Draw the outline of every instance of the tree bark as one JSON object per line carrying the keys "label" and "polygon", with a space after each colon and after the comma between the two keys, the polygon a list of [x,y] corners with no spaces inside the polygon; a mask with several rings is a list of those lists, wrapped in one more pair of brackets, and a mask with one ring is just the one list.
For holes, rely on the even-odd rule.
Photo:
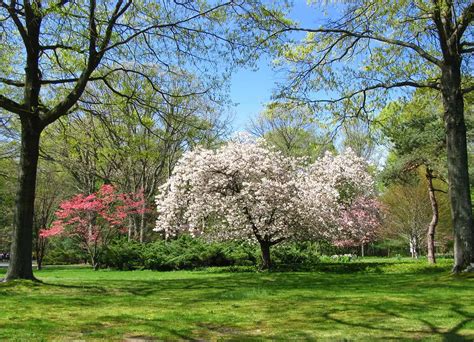
{"label": "tree bark", "polygon": [[42,270],[42,257],[37,257],[37,270],[39,270],[37,271]]}
{"label": "tree bark", "polygon": [[10,262],[5,281],[16,279],[26,279],[35,280],[32,268],[33,221],[37,168],[39,153],[39,146],[41,130],[33,118],[21,120],[21,148],[20,159],[19,182],[16,197],[16,208],[14,220]]}
{"label": "tree bark", "polygon": [[100,266],[98,261],[94,258],[92,256],[91,260],[93,269],[95,271],[99,270]]}
{"label": "tree bark", "polygon": [[419,255],[418,251],[419,249],[418,237],[416,235],[416,233],[410,237],[410,247],[411,257],[415,259],[418,259]]}
{"label": "tree bark", "polygon": [[262,262],[261,269],[263,270],[267,270],[271,268],[271,262],[270,251],[271,243],[267,241],[259,241],[262,255]]}
{"label": "tree bark", "polygon": [[452,58],[454,59],[446,61],[442,69],[442,80],[441,84],[444,110],[444,121],[446,133],[447,157],[449,188],[449,192],[452,220],[454,231],[454,261],[453,272],[458,273],[474,262],[474,232],[468,170],[467,144],[466,141],[466,127],[464,117],[464,105],[463,96],[461,88],[461,60]]}
{"label": "tree bark", "polygon": [[45,253],[46,249],[46,245],[47,241],[46,238],[42,238],[38,236],[37,236],[35,248],[36,252],[35,250],[37,265],[37,270],[41,270],[42,268],[43,260]]}
{"label": "tree bark", "polygon": [[139,238],[139,242],[142,243],[144,242],[144,238],[145,222],[145,218],[146,220],[144,209],[145,205],[144,203],[142,210],[143,208],[143,211],[140,216],[140,221]]}
{"label": "tree bark", "polygon": [[93,252],[92,254],[91,252],[90,258],[91,266],[92,266],[94,271],[95,271],[99,270],[100,266],[99,259],[99,254],[97,252]]}
{"label": "tree bark", "polygon": [[438,222],[439,213],[438,212],[438,205],[433,184],[433,178],[434,178],[432,170],[428,166],[426,169],[426,176],[428,183],[428,187],[429,195],[432,211],[432,218],[428,228],[427,237],[427,250],[428,262],[433,264],[436,263],[435,250],[435,233]]}

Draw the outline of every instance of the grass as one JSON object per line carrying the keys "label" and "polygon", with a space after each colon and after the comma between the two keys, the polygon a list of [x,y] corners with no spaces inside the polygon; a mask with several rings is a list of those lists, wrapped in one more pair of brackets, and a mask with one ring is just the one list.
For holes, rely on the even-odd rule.
{"label": "grass", "polygon": [[397,340],[470,341],[474,339],[474,277],[467,275],[456,277],[449,274],[450,260],[441,260],[437,266],[428,266],[425,261],[412,261],[389,259],[367,259],[346,264],[322,263],[314,272],[230,272],[224,269],[211,269],[200,271],[155,272],[151,271],[98,271],[77,267],[52,267],[36,273],[42,284],[23,281],[0,284],[0,340],[164,340],[329,340]]}

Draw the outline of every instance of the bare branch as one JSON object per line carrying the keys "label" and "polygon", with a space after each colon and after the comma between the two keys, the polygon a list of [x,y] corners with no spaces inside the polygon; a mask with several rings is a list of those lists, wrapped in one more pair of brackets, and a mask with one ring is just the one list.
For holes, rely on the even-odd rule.
{"label": "bare branch", "polygon": [[378,89],[387,89],[385,90],[396,88],[406,87],[425,88],[439,89],[439,85],[436,83],[422,83],[411,81],[402,81],[404,82],[388,83],[380,83],[360,89],[342,97],[334,99],[327,99],[313,100],[310,102],[316,103],[320,102],[321,103],[336,103],[352,98],[357,95],[361,94],[365,96],[367,92]]}
{"label": "bare branch", "polygon": [[40,50],[44,51],[49,50],[54,50],[61,49],[74,51],[80,53],[84,53],[87,51],[85,50],[78,50],[77,48],[70,46],[57,43],[59,44],[47,45],[42,45],[40,46]]}
{"label": "bare branch", "polygon": [[64,100],[60,102],[50,111],[41,118],[45,126],[53,122],[60,117],[67,114],[67,113],[82,95],[91,75],[101,60],[105,52],[105,48],[110,43],[113,27],[120,16],[122,16],[131,4],[131,0],[122,6],[124,0],[118,0],[112,15],[107,26],[105,35],[101,47],[101,52],[96,52],[97,33],[95,21],[95,0],[90,0],[89,19],[89,53],[87,66],[79,78],[73,90],[68,94]]}
{"label": "bare branch", "polygon": [[474,91],[474,85],[473,85],[471,86],[470,86],[466,88],[462,89],[462,94],[466,94],[472,91]]}
{"label": "bare branch", "polygon": [[161,29],[166,28],[175,27],[179,25],[187,23],[197,18],[202,17],[215,11],[219,9],[229,5],[233,3],[233,0],[225,3],[218,5],[203,12],[200,12],[194,15],[178,21],[170,23],[162,24],[152,25],[136,32],[121,41],[104,48],[100,51],[101,53],[115,48],[122,45],[126,44],[138,36],[143,35],[143,34],[155,29]]}
{"label": "bare branch", "polygon": [[22,39],[26,49],[31,51],[32,47],[30,43],[26,29],[23,25],[18,16],[18,14],[22,14],[16,9],[16,1],[12,0],[9,5],[8,5],[2,1],[0,1],[0,6],[6,9],[9,13],[14,22],[14,23],[18,30]]}
{"label": "bare branch", "polygon": [[13,80],[1,77],[0,78],[0,83],[1,83],[12,86],[19,87],[24,87],[25,83],[21,81]]}
{"label": "bare branch", "polygon": [[460,16],[457,21],[457,24],[452,36],[456,38],[456,39],[460,39],[469,25],[471,24],[474,19],[474,2],[470,2],[472,3],[467,7],[466,7],[464,11]]}
{"label": "bare branch", "polygon": [[421,47],[415,44],[401,40],[393,39],[379,35],[369,31],[363,32],[355,32],[348,30],[342,29],[320,28],[321,29],[305,28],[291,27],[283,30],[280,32],[290,31],[288,32],[294,31],[314,33],[333,34],[339,34],[362,39],[370,39],[388,44],[395,45],[411,49],[417,53],[426,60],[440,67],[442,66],[442,62],[438,59],[430,54]]}

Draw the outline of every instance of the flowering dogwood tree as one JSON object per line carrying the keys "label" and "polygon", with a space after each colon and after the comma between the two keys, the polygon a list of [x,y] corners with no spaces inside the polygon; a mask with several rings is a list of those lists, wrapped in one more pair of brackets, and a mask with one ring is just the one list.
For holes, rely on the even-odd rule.
{"label": "flowering dogwood tree", "polygon": [[374,181],[367,169],[367,164],[363,158],[357,156],[351,149],[347,149],[343,154],[335,155],[328,152],[323,156],[297,174],[299,213],[300,221],[304,230],[304,236],[319,238],[334,242],[342,237],[350,235],[350,230],[345,227],[344,222],[341,218],[352,206],[356,199],[362,197],[369,198],[373,196]]}
{"label": "flowering dogwood tree", "polygon": [[371,186],[371,178],[362,159],[356,157],[352,152],[339,156],[327,155],[310,166],[304,165],[303,160],[287,157],[267,146],[263,140],[256,141],[230,142],[215,151],[200,148],[186,153],[175,167],[173,176],[162,186],[156,199],[158,218],[155,231],[163,231],[166,237],[174,236],[182,232],[187,232],[194,236],[202,235],[215,239],[247,238],[256,241],[260,244],[264,269],[270,267],[270,247],[285,240],[298,237],[329,236],[331,231],[335,231],[341,208],[349,198],[361,193]]}
{"label": "flowering dogwood tree", "polygon": [[376,199],[363,196],[359,196],[350,204],[342,210],[338,221],[338,225],[340,234],[333,237],[333,241],[334,245],[342,247],[361,246],[363,255],[363,252],[364,245],[374,240],[377,236],[378,231],[381,225],[382,216],[381,214],[382,210],[381,205]]}
{"label": "flowering dogwood tree", "polygon": [[141,214],[144,210],[144,201],[143,192],[139,192],[135,194],[130,194],[118,193],[112,185],[103,185],[97,192],[87,196],[79,194],[68,200],[62,202],[56,213],[57,220],[53,222],[52,227],[40,231],[40,237],[46,238],[63,234],[75,239],[88,254],[94,269],[99,269],[99,258],[102,251],[117,234],[126,233],[126,219],[133,214]]}

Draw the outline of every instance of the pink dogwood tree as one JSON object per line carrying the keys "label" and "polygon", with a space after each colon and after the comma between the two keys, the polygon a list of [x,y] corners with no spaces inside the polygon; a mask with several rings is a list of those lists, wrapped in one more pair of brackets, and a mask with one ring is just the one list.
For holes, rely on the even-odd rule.
{"label": "pink dogwood tree", "polygon": [[174,169],[174,173],[161,188],[156,200],[158,215],[155,231],[161,231],[168,237],[186,232],[194,236],[203,236],[217,240],[242,238],[258,241],[262,254],[262,268],[270,268],[270,247],[288,239],[303,237],[308,238],[316,236],[333,236],[344,201],[361,193],[368,192],[372,185],[372,179],[368,173],[365,162],[350,151],[340,156],[327,155],[312,165],[305,165],[304,160],[288,157],[266,145],[263,140],[238,142],[232,141],[215,150],[210,150],[201,148],[185,153]]}
{"label": "pink dogwood tree", "polygon": [[143,192],[131,194],[120,193],[111,185],[103,185],[97,192],[90,195],[79,194],[68,200],[63,201],[56,212],[57,219],[49,229],[40,230],[40,237],[45,238],[61,235],[69,236],[78,242],[83,249],[87,252],[89,256],[94,269],[99,269],[99,260],[100,254],[109,243],[111,239],[119,234],[126,233],[127,218],[131,215],[136,214],[140,214],[145,210]]}
{"label": "pink dogwood tree", "polygon": [[351,203],[346,206],[341,212],[338,222],[339,234],[334,236],[333,241],[334,246],[347,247],[360,246],[362,256],[364,256],[364,245],[375,240],[382,223],[382,210],[380,202],[374,198],[359,196]]}

